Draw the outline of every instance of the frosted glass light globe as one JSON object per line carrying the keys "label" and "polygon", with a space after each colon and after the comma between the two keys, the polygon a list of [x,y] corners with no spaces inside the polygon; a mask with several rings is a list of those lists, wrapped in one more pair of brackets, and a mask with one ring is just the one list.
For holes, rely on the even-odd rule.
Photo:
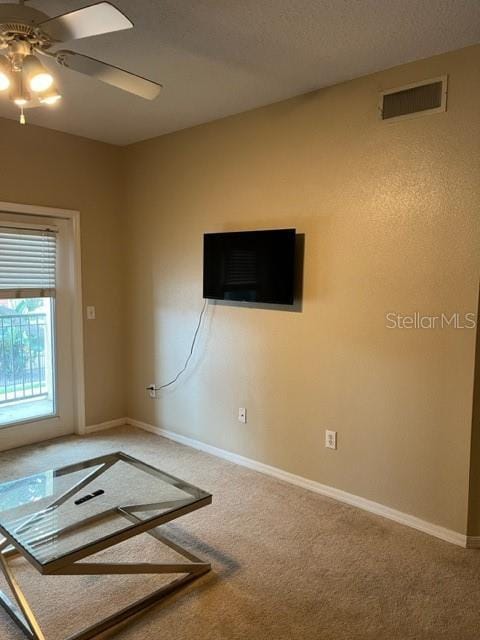
{"label": "frosted glass light globe", "polygon": [[4,73],[0,71],[0,91],[3,91],[9,88],[10,84],[10,80],[8,76]]}
{"label": "frosted glass light globe", "polygon": [[49,89],[53,83],[53,79],[52,75],[46,72],[42,72],[33,76],[30,80],[30,86],[33,92],[43,92]]}

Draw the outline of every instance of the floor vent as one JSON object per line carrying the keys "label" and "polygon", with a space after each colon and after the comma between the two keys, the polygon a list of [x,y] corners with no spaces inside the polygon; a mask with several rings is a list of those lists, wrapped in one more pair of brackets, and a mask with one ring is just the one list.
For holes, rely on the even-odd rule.
{"label": "floor vent", "polygon": [[380,96],[380,112],[382,120],[389,121],[410,118],[417,116],[424,115],[446,111],[447,81],[447,76],[428,80],[416,83],[382,92]]}

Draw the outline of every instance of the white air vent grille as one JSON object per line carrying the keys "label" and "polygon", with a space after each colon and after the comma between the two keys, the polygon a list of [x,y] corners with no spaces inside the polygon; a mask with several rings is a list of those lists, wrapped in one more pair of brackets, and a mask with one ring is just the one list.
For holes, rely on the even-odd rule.
{"label": "white air vent grille", "polygon": [[380,112],[382,120],[396,120],[445,111],[446,109],[447,79],[445,75],[444,77],[432,79],[390,90],[381,93],[380,100]]}

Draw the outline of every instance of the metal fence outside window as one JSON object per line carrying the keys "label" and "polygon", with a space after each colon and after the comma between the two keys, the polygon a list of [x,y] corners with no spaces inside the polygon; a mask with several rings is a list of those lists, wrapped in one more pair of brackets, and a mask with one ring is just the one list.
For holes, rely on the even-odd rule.
{"label": "metal fence outside window", "polygon": [[47,314],[41,313],[10,315],[0,316],[0,404],[45,396],[48,394],[46,378],[45,355],[47,329],[46,322]]}

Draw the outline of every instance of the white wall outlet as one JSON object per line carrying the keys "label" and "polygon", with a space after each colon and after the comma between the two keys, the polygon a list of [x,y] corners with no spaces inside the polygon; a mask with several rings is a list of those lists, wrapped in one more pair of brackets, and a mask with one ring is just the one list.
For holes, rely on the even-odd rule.
{"label": "white wall outlet", "polygon": [[87,310],[86,308],[87,314],[87,319],[90,320],[95,320],[96,316],[95,306],[87,306]]}
{"label": "white wall outlet", "polygon": [[325,447],[328,448],[336,450],[337,448],[337,431],[327,430],[325,432]]}
{"label": "white wall outlet", "polygon": [[150,398],[155,399],[156,397],[156,392],[155,385],[156,384],[152,383],[146,388],[148,388],[149,396]]}
{"label": "white wall outlet", "polygon": [[245,424],[247,421],[247,412],[246,408],[242,408],[241,406],[238,411],[238,421],[241,423]]}

